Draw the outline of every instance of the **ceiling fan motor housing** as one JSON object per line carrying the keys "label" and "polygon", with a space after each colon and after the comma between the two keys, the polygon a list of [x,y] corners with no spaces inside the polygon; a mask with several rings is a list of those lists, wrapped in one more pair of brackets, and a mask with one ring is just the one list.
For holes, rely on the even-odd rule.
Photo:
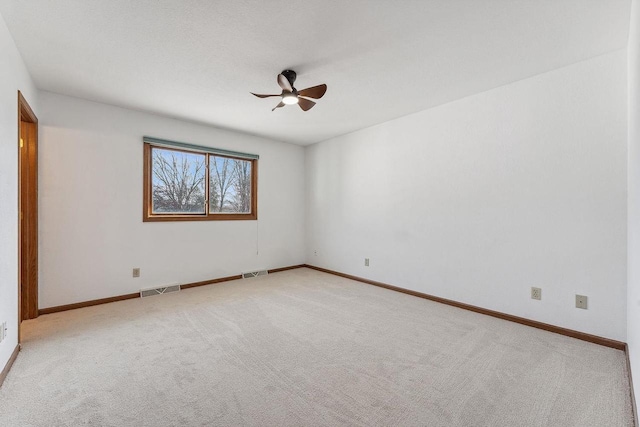
{"label": "ceiling fan motor housing", "polygon": [[292,87],[293,87],[295,81],[297,76],[295,71],[291,70],[283,70],[281,74],[287,79]]}

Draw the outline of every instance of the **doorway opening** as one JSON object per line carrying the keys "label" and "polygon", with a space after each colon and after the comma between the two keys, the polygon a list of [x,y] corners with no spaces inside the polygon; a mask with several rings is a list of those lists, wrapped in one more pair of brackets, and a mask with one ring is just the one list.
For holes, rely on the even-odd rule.
{"label": "doorway opening", "polygon": [[18,246],[18,308],[18,329],[20,338],[20,323],[24,320],[38,317],[38,119],[20,91],[18,91],[18,221],[19,225]]}

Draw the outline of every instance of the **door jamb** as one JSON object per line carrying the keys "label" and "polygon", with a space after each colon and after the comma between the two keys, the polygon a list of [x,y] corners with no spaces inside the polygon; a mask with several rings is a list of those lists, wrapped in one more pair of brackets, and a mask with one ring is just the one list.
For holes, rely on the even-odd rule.
{"label": "door jamb", "polygon": [[[32,109],[20,91],[18,91],[18,192],[18,338],[19,343],[21,339],[21,323],[23,319],[30,319],[38,316],[38,186],[38,120]],[[27,182],[23,182],[23,159],[27,164]],[[26,213],[22,211],[26,203],[28,209]],[[25,231],[23,225],[27,222],[29,228]],[[26,125],[26,136],[23,132],[23,125]],[[26,260],[23,256],[23,251],[26,252]],[[25,278],[24,270],[28,273]]]}

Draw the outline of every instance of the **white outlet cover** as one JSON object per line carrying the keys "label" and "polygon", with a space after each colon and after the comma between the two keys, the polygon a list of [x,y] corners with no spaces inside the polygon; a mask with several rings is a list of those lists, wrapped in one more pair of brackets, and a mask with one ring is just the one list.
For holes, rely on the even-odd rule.
{"label": "white outlet cover", "polygon": [[541,295],[542,291],[541,288],[535,287],[531,287],[531,299],[540,300],[541,300]]}

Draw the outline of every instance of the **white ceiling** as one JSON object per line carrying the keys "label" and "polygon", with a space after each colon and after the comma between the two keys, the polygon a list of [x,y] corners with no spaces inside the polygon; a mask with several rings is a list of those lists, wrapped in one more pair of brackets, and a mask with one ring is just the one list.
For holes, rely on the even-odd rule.
{"label": "white ceiling", "polygon": [[[211,1],[203,0],[2,0],[0,10],[35,81],[40,89],[222,127],[305,145],[353,131],[625,47],[627,42],[631,0],[306,0],[302,1],[260,0]],[[297,89],[327,83],[328,93],[307,113],[292,105],[271,112],[279,98],[257,99],[248,92],[279,93],[275,75],[288,67],[298,72]]]}

